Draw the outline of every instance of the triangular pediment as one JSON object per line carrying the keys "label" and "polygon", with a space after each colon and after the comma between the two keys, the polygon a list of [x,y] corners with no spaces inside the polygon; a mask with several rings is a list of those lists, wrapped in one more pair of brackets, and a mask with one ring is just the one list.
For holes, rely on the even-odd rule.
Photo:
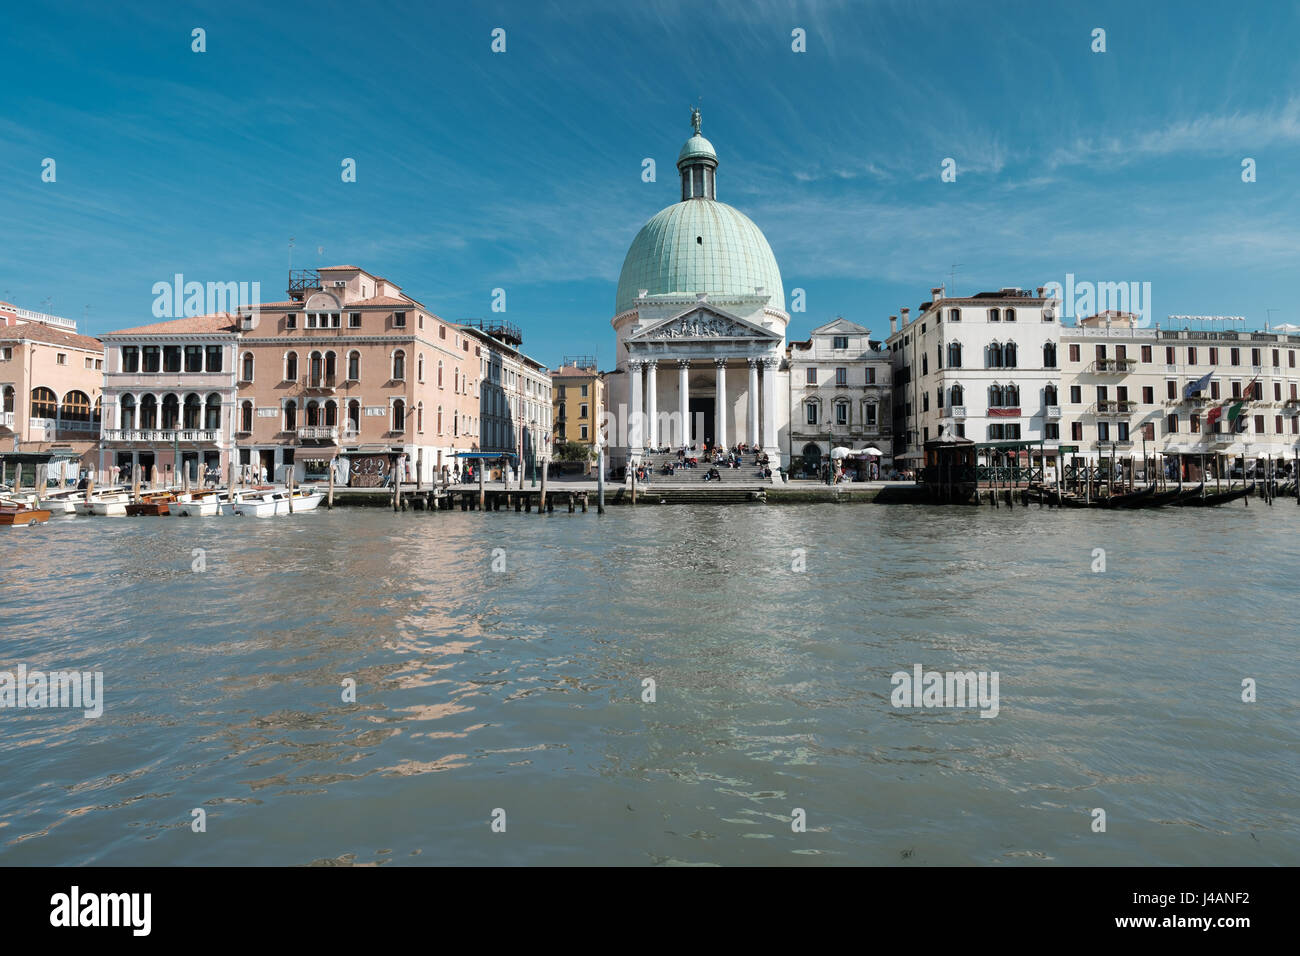
{"label": "triangular pediment", "polygon": [[869,329],[843,318],[838,318],[826,324],[812,330],[812,335],[836,334],[863,335],[869,335]]}
{"label": "triangular pediment", "polygon": [[782,338],[780,334],[715,307],[700,304],[639,331],[629,337],[628,342],[713,340],[720,339],[732,340],[736,339],[769,342],[780,342]]}

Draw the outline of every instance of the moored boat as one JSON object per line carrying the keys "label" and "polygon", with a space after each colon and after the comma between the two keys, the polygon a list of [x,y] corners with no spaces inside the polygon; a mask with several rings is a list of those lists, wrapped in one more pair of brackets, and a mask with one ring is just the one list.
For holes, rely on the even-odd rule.
{"label": "moored boat", "polygon": [[1208,493],[1189,496],[1174,503],[1181,507],[1211,507],[1227,503],[1244,498],[1255,491],[1256,483],[1252,481],[1249,486],[1222,492]]}
{"label": "moored boat", "polygon": [[141,500],[126,505],[125,513],[129,516],[166,516],[170,514],[170,505],[176,501],[176,495],[169,492],[156,492],[143,495]]}
{"label": "moored boat", "polygon": [[8,499],[0,502],[0,527],[27,527],[42,523],[48,522],[51,516],[50,511],[42,508],[36,508],[24,503]]}
{"label": "moored boat", "polygon": [[172,513],[179,516],[192,517],[199,517],[214,516],[219,513],[222,497],[216,490],[205,490],[182,496],[171,507]]}
{"label": "moored boat", "polygon": [[126,506],[130,499],[129,493],[122,491],[107,491],[103,492],[93,492],[88,502],[83,495],[74,504],[76,514],[84,516],[126,516]]}

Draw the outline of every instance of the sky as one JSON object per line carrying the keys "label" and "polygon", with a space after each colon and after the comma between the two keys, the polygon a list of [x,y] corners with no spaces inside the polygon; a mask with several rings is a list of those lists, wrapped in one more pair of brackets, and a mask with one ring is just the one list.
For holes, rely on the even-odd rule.
{"label": "sky", "polygon": [[[1245,316],[1247,329],[1300,320],[1291,291],[1300,239],[1300,13],[1297,4],[1204,2],[787,2],[783,0],[453,3],[229,3],[29,4],[8,9],[0,55],[0,299],[75,319],[92,336],[150,322],[157,281],[260,282],[264,301],[283,300],[289,267],[354,264],[391,280],[444,319],[505,318],[523,329],[525,351],[552,367],[568,354],[595,354],[602,368],[614,367],[612,316],[619,269],[638,228],[679,196],[674,163],[696,102],[719,157],[718,194],[763,229],[782,272],[788,302],[802,288],[807,311],[791,314],[790,340],[840,315],[886,336],[889,315],[917,306],[941,283],[953,294],[1073,281],[1151,283],[1151,313]],[[505,316],[491,312],[496,288],[505,289]],[[343,159],[356,161],[356,182],[343,182]],[[644,159],[656,160],[656,182],[643,182]],[[492,51],[495,29],[505,30],[505,52]],[[193,51],[195,28],[204,30],[205,52]],[[45,159],[54,159],[54,182],[42,180]],[[943,181],[944,160],[953,160],[956,180]]]}

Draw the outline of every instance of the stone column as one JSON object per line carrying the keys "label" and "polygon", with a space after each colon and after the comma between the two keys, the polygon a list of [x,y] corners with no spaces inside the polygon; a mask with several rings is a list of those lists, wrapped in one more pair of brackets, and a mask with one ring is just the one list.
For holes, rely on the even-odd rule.
{"label": "stone column", "polygon": [[747,428],[748,436],[747,443],[754,447],[760,447],[759,410],[759,359],[752,357],[747,360],[749,376],[748,385],[748,415]]}
{"label": "stone column", "polygon": [[689,445],[691,440],[691,427],[689,407],[689,360],[681,359],[677,362],[679,373],[679,408],[681,421],[679,445]]}
{"label": "stone column", "polygon": [[648,424],[647,432],[648,436],[648,446],[656,449],[659,445],[657,414],[657,361],[651,360],[646,363],[647,371],[646,390],[647,394],[646,409]]}
{"label": "stone column", "polygon": [[725,359],[715,359],[716,377],[716,414],[715,443],[723,447],[727,447],[726,414],[726,382]]}
{"label": "stone column", "polygon": [[630,392],[627,416],[629,452],[631,456],[639,456],[642,449],[642,371],[643,363],[639,361],[629,361],[627,366],[630,384]]}
{"label": "stone column", "polygon": [[762,359],[762,446],[774,463],[780,460],[776,422],[776,374],[777,359],[773,358]]}

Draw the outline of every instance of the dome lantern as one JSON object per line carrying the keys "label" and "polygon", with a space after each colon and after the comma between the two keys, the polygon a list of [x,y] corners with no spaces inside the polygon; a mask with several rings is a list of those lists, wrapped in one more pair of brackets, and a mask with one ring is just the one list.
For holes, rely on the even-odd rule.
{"label": "dome lantern", "polygon": [[718,163],[716,154],[711,143],[700,134],[701,114],[697,108],[692,107],[691,114],[693,133],[684,145],[676,162],[682,178],[682,201],[695,198],[716,199],[716,170]]}

